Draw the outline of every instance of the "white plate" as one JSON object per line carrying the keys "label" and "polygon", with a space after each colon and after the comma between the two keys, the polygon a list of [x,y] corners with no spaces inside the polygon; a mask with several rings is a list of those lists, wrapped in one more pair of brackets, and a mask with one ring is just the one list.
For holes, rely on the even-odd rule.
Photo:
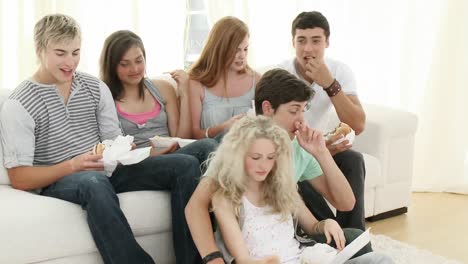
{"label": "white plate", "polygon": [[183,147],[197,140],[189,139],[184,139],[176,137],[154,137],[149,139],[153,144],[155,147],[160,148],[166,148],[170,146],[175,142],[177,142],[181,148],[182,147]]}
{"label": "white plate", "polygon": [[181,148],[182,147],[183,147],[191,143],[197,141],[192,139],[187,139],[177,138],[177,140],[176,140]]}
{"label": "white plate", "polygon": [[[353,143],[355,138],[355,134],[354,130],[350,130],[352,131],[349,133],[344,137],[339,139],[333,143],[331,144],[334,145],[338,144],[345,140],[347,140],[349,141],[348,145]],[[330,137],[328,133],[325,135],[324,136],[325,140],[329,140]]]}
{"label": "white plate", "polygon": [[166,148],[170,146],[174,143],[177,142],[176,138],[166,137],[154,137],[149,139],[155,147],[160,148]]}
{"label": "white plate", "polygon": [[337,140],[336,142],[332,143],[332,145],[335,145],[340,143],[345,140],[348,140],[349,141],[348,145],[353,143],[355,138],[355,133],[353,129],[351,132],[346,135],[346,136],[342,138]]}

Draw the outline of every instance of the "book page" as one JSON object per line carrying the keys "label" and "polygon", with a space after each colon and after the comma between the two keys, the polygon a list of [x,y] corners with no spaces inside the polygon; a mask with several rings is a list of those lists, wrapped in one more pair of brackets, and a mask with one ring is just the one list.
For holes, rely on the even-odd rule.
{"label": "book page", "polygon": [[338,253],[331,263],[332,264],[343,264],[370,242],[370,227],[342,250]]}

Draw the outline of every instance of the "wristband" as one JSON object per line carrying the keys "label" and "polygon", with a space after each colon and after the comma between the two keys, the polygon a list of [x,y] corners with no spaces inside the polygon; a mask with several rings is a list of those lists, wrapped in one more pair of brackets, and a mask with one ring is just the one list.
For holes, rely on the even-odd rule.
{"label": "wristband", "polygon": [[320,225],[322,222],[323,224],[325,220],[320,220],[322,221],[317,222],[314,228],[314,232],[317,234],[322,234],[324,230],[320,230]]}
{"label": "wristband", "polygon": [[335,79],[334,79],[333,83],[327,88],[323,88],[326,93],[327,93],[329,97],[332,97],[339,93],[341,90],[341,86],[339,82]]}
{"label": "wristband", "polygon": [[217,258],[223,258],[223,256],[221,252],[220,251],[216,251],[214,252],[213,252],[205,256],[202,260],[202,264],[206,264],[212,260],[216,259]]}
{"label": "wristband", "polygon": [[207,127],[205,131],[205,138],[209,138],[209,131],[210,127]]}

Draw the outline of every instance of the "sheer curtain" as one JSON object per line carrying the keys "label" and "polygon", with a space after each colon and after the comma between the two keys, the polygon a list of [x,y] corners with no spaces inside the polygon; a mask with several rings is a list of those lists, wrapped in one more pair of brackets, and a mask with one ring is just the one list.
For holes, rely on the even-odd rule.
{"label": "sheer curtain", "polygon": [[20,81],[32,75],[37,66],[33,38],[33,29],[36,21],[47,14],[56,13],[61,13],[69,15],[75,18],[82,28],[82,40],[81,61],[78,69],[97,76],[99,72],[98,61],[105,38],[116,30],[127,29],[136,32],[143,40],[147,53],[147,75],[151,77],[176,68],[183,68],[184,62],[184,49],[183,45],[185,24],[186,0],[162,1],[136,0],[131,1],[121,0],[103,1],[81,0],[19,0],[15,1],[1,0],[0,9],[1,14],[0,23],[0,88],[13,90]]}
{"label": "sheer curtain", "polygon": [[290,27],[292,21],[299,12],[304,11],[318,10],[328,18],[331,27],[330,46],[327,51],[328,56],[334,57],[349,64],[357,76],[361,101],[369,103],[378,104],[406,110],[417,114],[419,118],[419,127],[416,137],[415,170],[413,185],[414,191],[443,191],[468,193],[468,142],[467,135],[468,95],[466,84],[468,80],[468,32],[465,27],[468,23],[468,2],[435,0],[430,1],[414,0],[381,1],[361,0],[354,1],[338,0],[330,1],[322,0],[270,1],[266,0],[244,1],[227,0],[221,8],[214,3],[209,10],[214,20],[225,15],[234,15],[245,21],[249,26],[251,35],[250,42],[250,62],[254,68],[274,64],[283,59],[293,56]]}

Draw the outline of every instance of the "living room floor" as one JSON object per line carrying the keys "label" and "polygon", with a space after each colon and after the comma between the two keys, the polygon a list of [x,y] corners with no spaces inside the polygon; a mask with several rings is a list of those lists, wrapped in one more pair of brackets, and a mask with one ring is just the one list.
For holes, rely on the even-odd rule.
{"label": "living room floor", "polygon": [[374,222],[367,222],[367,227],[371,227],[371,232],[375,234],[382,234],[395,239],[449,258],[461,261],[463,263],[468,263],[468,249],[466,245],[468,244],[468,195],[461,195],[445,193],[413,193],[412,198],[412,204],[408,209],[408,213],[394,217]]}

